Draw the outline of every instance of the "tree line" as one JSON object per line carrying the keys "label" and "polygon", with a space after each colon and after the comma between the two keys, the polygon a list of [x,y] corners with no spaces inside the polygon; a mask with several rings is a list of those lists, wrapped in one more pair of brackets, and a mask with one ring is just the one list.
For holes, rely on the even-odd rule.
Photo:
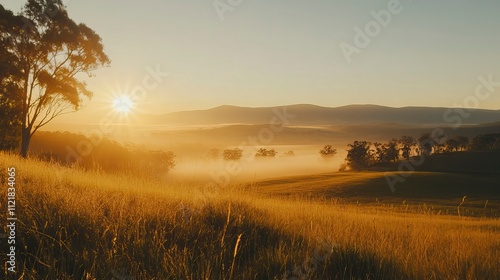
{"label": "tree line", "polygon": [[[236,161],[240,160],[243,156],[243,150],[239,148],[234,148],[221,150],[216,148],[213,148],[208,151],[207,158],[212,160],[216,160],[221,158],[225,161]],[[266,159],[275,158],[279,153],[274,149],[259,148],[254,155],[254,159]],[[292,151],[286,151],[282,156],[286,157],[290,157],[296,154]]]}
{"label": "tree line", "polygon": [[[444,135],[432,136],[431,133],[425,133],[417,138],[410,136],[402,136],[398,139],[394,138],[387,142],[354,141],[353,143],[348,144],[347,155],[345,159],[345,166],[340,168],[344,170],[348,167],[353,170],[362,170],[378,164],[394,163],[403,159],[408,160],[413,157],[423,155],[439,154],[463,151],[500,150],[500,134],[487,134],[476,136],[470,141],[468,137],[464,136],[458,136],[450,138]],[[213,148],[207,153],[207,158],[215,160],[221,158],[225,161],[239,161],[243,156],[243,150],[239,148],[221,149]],[[279,153],[274,149],[259,148],[254,155],[255,159],[275,158]],[[332,159],[338,152],[332,145],[325,145],[319,152],[320,157],[326,160]],[[282,156],[293,156],[296,154],[292,151],[286,151]]]}
{"label": "tree line", "polygon": [[87,170],[98,170],[106,172],[134,172],[134,174],[140,174],[157,177],[168,173],[171,169],[175,167],[175,156],[173,152],[157,150],[150,150],[140,146],[129,144],[125,145],[109,139],[102,139],[98,145],[91,145],[91,139],[83,135],[66,132],[47,132],[43,131],[36,134],[33,138],[30,151],[31,156],[46,161],[56,162],[62,165],[78,167]]}
{"label": "tree line", "polygon": [[375,165],[380,164],[396,162],[402,159],[408,160],[415,156],[448,153],[462,151],[471,151],[500,150],[500,134],[487,134],[476,136],[470,142],[468,137],[464,136],[458,136],[451,138],[441,135],[434,137],[429,133],[423,133],[420,137],[416,138],[409,136],[403,136],[398,139],[393,139],[384,143],[364,141],[355,141],[351,144],[348,144],[347,156],[345,160],[347,166],[354,170],[362,170]]}

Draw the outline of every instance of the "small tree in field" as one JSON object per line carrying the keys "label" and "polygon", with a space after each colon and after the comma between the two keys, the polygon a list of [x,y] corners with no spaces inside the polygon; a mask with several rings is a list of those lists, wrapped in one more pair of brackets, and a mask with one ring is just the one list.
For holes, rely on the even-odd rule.
{"label": "small tree in field", "polygon": [[367,168],[373,161],[373,151],[370,149],[371,143],[366,141],[354,141],[353,144],[347,144],[351,148],[347,150],[348,153],[346,159],[345,158],[347,164],[351,169],[359,171]]}
{"label": "small tree in field", "polygon": [[207,157],[212,160],[216,160],[220,157],[221,153],[221,150],[216,148],[211,148],[208,152]]}
{"label": "small tree in field", "polygon": [[269,150],[264,148],[260,148],[255,155],[256,158],[274,158],[277,154],[278,152],[276,150],[272,149]]}
{"label": "small tree in field", "polygon": [[223,159],[226,161],[235,161],[240,160],[243,154],[243,150],[238,148],[234,148],[236,149],[225,149],[223,152]]}
{"label": "small tree in field", "polygon": [[20,123],[21,156],[26,157],[32,136],[39,129],[61,114],[74,110],[78,110],[83,101],[82,97],[90,98],[93,94],[87,88],[86,83],[79,78],[79,74],[85,74],[90,77],[94,69],[110,64],[109,58],[104,52],[100,37],[91,29],[84,24],[77,24],[69,17],[61,0],[29,0],[25,5],[21,13],[16,15],[0,6],[0,54],[8,59],[8,63],[0,63],[0,92],[5,92],[6,88],[15,94],[15,101],[9,105],[19,107],[19,114],[4,115],[2,111],[2,118],[17,118],[16,123]]}
{"label": "small tree in field", "polygon": [[337,154],[337,150],[332,147],[332,145],[325,145],[319,152],[320,155],[323,159],[328,160],[332,158]]}

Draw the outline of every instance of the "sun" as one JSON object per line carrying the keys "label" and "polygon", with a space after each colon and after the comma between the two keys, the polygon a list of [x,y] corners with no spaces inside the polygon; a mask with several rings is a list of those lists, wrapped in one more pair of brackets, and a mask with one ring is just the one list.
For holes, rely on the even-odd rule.
{"label": "sun", "polygon": [[113,100],[113,107],[116,112],[121,113],[129,113],[133,107],[133,103],[129,97],[125,96],[121,96],[116,98]]}

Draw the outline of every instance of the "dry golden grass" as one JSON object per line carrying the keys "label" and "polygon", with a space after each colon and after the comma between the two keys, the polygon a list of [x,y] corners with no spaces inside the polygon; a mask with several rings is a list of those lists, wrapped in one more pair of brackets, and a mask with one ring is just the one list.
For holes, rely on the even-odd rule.
{"label": "dry golden grass", "polygon": [[[14,165],[17,169],[17,198],[19,271],[15,278],[26,279],[500,279],[500,220],[491,218],[478,218],[437,215],[425,210],[420,213],[404,212],[398,207],[353,205],[329,200],[313,200],[299,196],[287,197],[258,194],[244,186],[218,187],[214,185],[194,185],[164,182],[131,175],[127,177],[72,170],[37,161],[23,160],[15,156],[0,154],[1,186],[5,186],[6,168]],[[1,187],[0,196],[6,198],[6,187]],[[0,202],[1,210],[6,208],[4,198]],[[5,210],[0,218],[5,221]]]}

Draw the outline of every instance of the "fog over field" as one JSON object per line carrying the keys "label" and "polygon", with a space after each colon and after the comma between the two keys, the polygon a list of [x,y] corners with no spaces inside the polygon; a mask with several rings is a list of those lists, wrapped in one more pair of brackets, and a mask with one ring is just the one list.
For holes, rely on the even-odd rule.
{"label": "fog over field", "polygon": [[[241,147],[244,151],[242,159],[236,162],[228,162],[221,159],[215,160],[187,156],[178,158],[176,167],[167,175],[173,179],[184,179],[196,181],[210,182],[218,184],[249,182],[253,182],[267,178],[284,176],[292,174],[296,175],[337,171],[344,160],[346,152],[341,150],[332,159],[326,160],[320,157],[319,150],[323,147],[317,146],[301,145],[272,146],[262,146],[262,148],[273,149],[278,151],[276,158],[267,158],[261,159],[253,157],[259,147]],[[286,151],[293,151],[296,156],[282,156]]]}
{"label": "fog over field", "polygon": [[[145,115],[121,119],[118,124],[110,125],[110,129],[102,130],[102,123],[84,124],[52,124],[51,129],[64,129],[90,136],[113,139],[125,145],[130,144],[141,146],[153,150],[172,151],[176,156],[176,165],[166,177],[172,180],[202,181],[220,184],[249,181],[256,181],[264,178],[338,171],[347,154],[347,145],[355,140],[362,140],[384,142],[403,136],[411,136],[417,138],[436,129],[442,129],[446,137],[465,136],[471,139],[478,135],[500,130],[500,112],[493,110],[475,110],[472,118],[463,119],[467,124],[457,125],[453,122],[446,122],[444,116],[447,112],[452,116],[458,116],[459,108],[435,108],[417,107],[393,108],[380,106],[364,105],[331,108],[309,105],[292,105],[279,107],[259,108],[250,108],[231,106],[222,106],[208,110],[188,111],[159,115]],[[244,157],[238,162],[226,162],[220,157],[216,159],[208,159],[209,149],[215,148],[221,151],[238,147],[244,150]],[[325,161],[320,156],[318,151],[326,145],[332,145],[338,152],[332,159]],[[253,157],[259,148],[274,149],[278,152],[275,158],[257,159]],[[273,129],[272,123],[285,115],[290,117]],[[285,153],[293,150],[295,156],[285,157]],[[459,109],[466,112],[470,109]]]}

